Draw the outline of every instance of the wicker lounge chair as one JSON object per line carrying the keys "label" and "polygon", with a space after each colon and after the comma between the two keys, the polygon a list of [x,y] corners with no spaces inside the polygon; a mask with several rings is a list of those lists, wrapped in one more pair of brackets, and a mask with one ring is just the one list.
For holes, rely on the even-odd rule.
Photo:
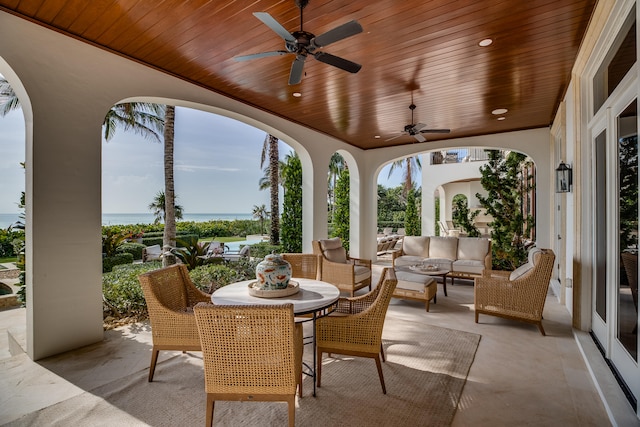
{"label": "wicker lounge chair", "polygon": [[200,351],[201,349],[195,318],[193,312],[193,306],[200,302],[210,302],[210,295],[203,292],[196,288],[189,276],[187,268],[183,263],[148,272],[138,276],[147,305],[152,331],[153,346],[148,380],[152,382],[158,355],[160,350]]}
{"label": "wicker lounge chair", "polygon": [[553,268],[555,256],[552,250],[533,248],[529,253],[529,262],[510,273],[508,277],[500,272],[485,270],[484,277],[475,278],[475,322],[478,323],[479,314],[485,314],[532,323],[537,325],[542,335],[546,335],[541,322],[545,302]]}
{"label": "wicker lounge chair", "polygon": [[259,401],[284,401],[288,402],[289,426],[295,426],[295,399],[298,364],[295,342],[293,304],[275,305],[227,306],[200,304],[194,308],[202,344],[205,378],[205,390],[207,394],[206,425],[210,427],[213,423],[214,404],[216,400]]}
{"label": "wicker lounge chair", "polygon": [[372,358],[375,360],[383,393],[386,394],[386,389],[379,354],[382,342],[382,331],[385,317],[389,303],[397,282],[393,269],[386,268],[383,273],[382,283],[374,301],[371,305],[359,313],[335,316],[331,315],[317,320],[316,325],[317,361],[319,361],[317,369],[317,386],[321,387],[322,353],[333,353]]}
{"label": "wicker lounge chair", "polygon": [[371,290],[371,260],[354,258],[348,257],[345,250],[342,246],[340,238],[336,238],[325,240],[317,240],[312,242],[314,254],[322,256],[321,265],[321,280],[333,284],[342,291],[348,292],[350,296],[354,296],[354,292],[362,288],[367,287]]}

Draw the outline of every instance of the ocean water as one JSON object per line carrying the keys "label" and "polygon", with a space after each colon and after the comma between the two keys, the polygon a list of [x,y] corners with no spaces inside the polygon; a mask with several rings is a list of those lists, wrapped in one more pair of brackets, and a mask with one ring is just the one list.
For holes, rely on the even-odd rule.
{"label": "ocean water", "polygon": [[[131,214],[113,213],[102,213],[102,225],[118,225],[141,224],[151,224],[154,220],[154,215],[150,213],[135,213]],[[253,215],[249,213],[231,213],[227,214],[215,213],[201,213],[191,214],[185,213],[182,221],[186,221],[203,222],[213,220],[253,220]],[[12,214],[0,213],[0,228],[5,229],[20,219],[18,214]]]}

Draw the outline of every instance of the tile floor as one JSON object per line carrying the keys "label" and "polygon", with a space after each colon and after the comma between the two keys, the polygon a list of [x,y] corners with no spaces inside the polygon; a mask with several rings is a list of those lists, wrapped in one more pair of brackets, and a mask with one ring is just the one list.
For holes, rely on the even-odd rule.
{"label": "tile floor", "polygon": [[[471,282],[456,281],[456,286],[447,286],[448,297],[444,296],[439,284],[437,304],[431,304],[430,313],[425,312],[423,303],[393,299],[388,310],[410,321],[476,333],[482,335],[452,426],[588,426],[604,426],[612,424],[576,342],[585,339],[585,334],[574,336],[567,311],[550,295],[546,302],[543,324],[548,335],[543,338],[536,326],[482,315],[479,324],[474,324],[473,305],[473,287]],[[56,403],[105,383],[147,368],[150,355],[150,327],[146,324],[138,324],[105,333],[105,341],[81,349],[35,362],[23,354],[10,356],[7,329],[18,342],[24,341],[25,309],[0,311],[0,416],[0,426],[25,414]],[[636,422],[628,403],[618,401],[619,407],[628,411],[627,421]],[[161,360],[171,355],[161,352]]]}

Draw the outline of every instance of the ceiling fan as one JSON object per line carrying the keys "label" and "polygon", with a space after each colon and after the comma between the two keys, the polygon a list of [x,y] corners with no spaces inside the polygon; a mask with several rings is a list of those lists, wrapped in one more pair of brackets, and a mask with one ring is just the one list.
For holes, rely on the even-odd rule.
{"label": "ceiling fan", "polygon": [[416,105],[412,103],[409,107],[411,111],[411,123],[405,126],[403,131],[398,135],[386,140],[389,141],[395,139],[404,135],[410,135],[414,137],[418,142],[425,142],[426,138],[421,134],[426,133],[436,133],[441,134],[450,133],[450,129],[424,129],[427,125],[423,123],[414,124],[414,110],[416,109]]}
{"label": "ceiling fan", "polygon": [[360,64],[317,50],[330,44],[357,34],[363,31],[362,27],[357,21],[353,20],[332,29],[318,36],[303,30],[303,10],[308,4],[310,0],[295,0],[295,4],[300,10],[300,30],[290,33],[267,12],[258,12],[252,13],[272,30],[285,40],[285,50],[272,51],[233,57],[237,61],[242,61],[266,57],[283,55],[293,53],[296,57],[292,64],[288,85],[294,85],[300,83],[303,73],[303,67],[308,55],[312,55],[317,60],[352,73],[357,73],[361,68]]}

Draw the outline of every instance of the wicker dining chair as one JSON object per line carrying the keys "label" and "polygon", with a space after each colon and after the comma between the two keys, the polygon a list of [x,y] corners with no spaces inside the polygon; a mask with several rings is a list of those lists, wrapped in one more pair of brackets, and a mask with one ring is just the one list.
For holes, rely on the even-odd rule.
{"label": "wicker dining chair", "polygon": [[390,268],[385,268],[382,274],[383,278],[375,299],[371,305],[358,313],[334,316],[330,315],[316,320],[316,338],[318,366],[317,371],[317,386],[321,387],[322,357],[323,353],[338,354],[371,358],[375,360],[383,393],[387,394],[379,354],[382,343],[382,332],[388,306],[397,282],[394,270]]}
{"label": "wicker dining chair", "polygon": [[201,348],[195,318],[193,312],[193,306],[200,302],[210,302],[210,295],[203,292],[196,288],[189,276],[187,268],[184,264],[177,264],[142,274],[138,276],[147,305],[152,333],[153,346],[148,381],[152,382],[159,353],[160,350],[201,351]]}
{"label": "wicker dining chair", "polygon": [[244,306],[199,304],[194,309],[202,346],[205,377],[205,390],[207,394],[206,419],[206,426],[213,426],[214,401],[287,401],[289,426],[295,426],[295,402],[297,367],[298,362],[295,347],[295,333],[293,304],[273,305],[254,305]]}
{"label": "wicker dining chair", "polygon": [[320,271],[320,258],[318,255],[310,253],[281,253],[282,258],[291,264],[292,270],[292,277],[297,278],[318,279]]}
{"label": "wicker dining chair", "polygon": [[545,333],[541,320],[556,256],[552,250],[535,248],[530,251],[530,260],[528,264],[520,267],[511,273],[510,277],[501,276],[491,271],[485,271],[484,276],[475,279],[474,299],[475,303],[475,322],[478,323],[480,313],[536,324],[544,337]]}
{"label": "wicker dining chair", "polygon": [[342,291],[348,292],[352,297],[356,291],[367,286],[371,291],[371,260],[367,259],[348,257],[339,237],[331,239],[312,241],[313,251],[316,254],[321,256],[321,269],[320,276],[321,280],[333,284]]}
{"label": "wicker dining chair", "polygon": [[[364,295],[353,297],[340,297],[337,302],[334,311],[337,314],[356,314],[361,312],[370,307],[376,300],[383,283],[387,276],[386,269],[383,269],[383,271],[379,278],[377,285],[373,290]],[[380,349],[380,353],[383,363],[385,360],[384,348],[381,343]]]}

